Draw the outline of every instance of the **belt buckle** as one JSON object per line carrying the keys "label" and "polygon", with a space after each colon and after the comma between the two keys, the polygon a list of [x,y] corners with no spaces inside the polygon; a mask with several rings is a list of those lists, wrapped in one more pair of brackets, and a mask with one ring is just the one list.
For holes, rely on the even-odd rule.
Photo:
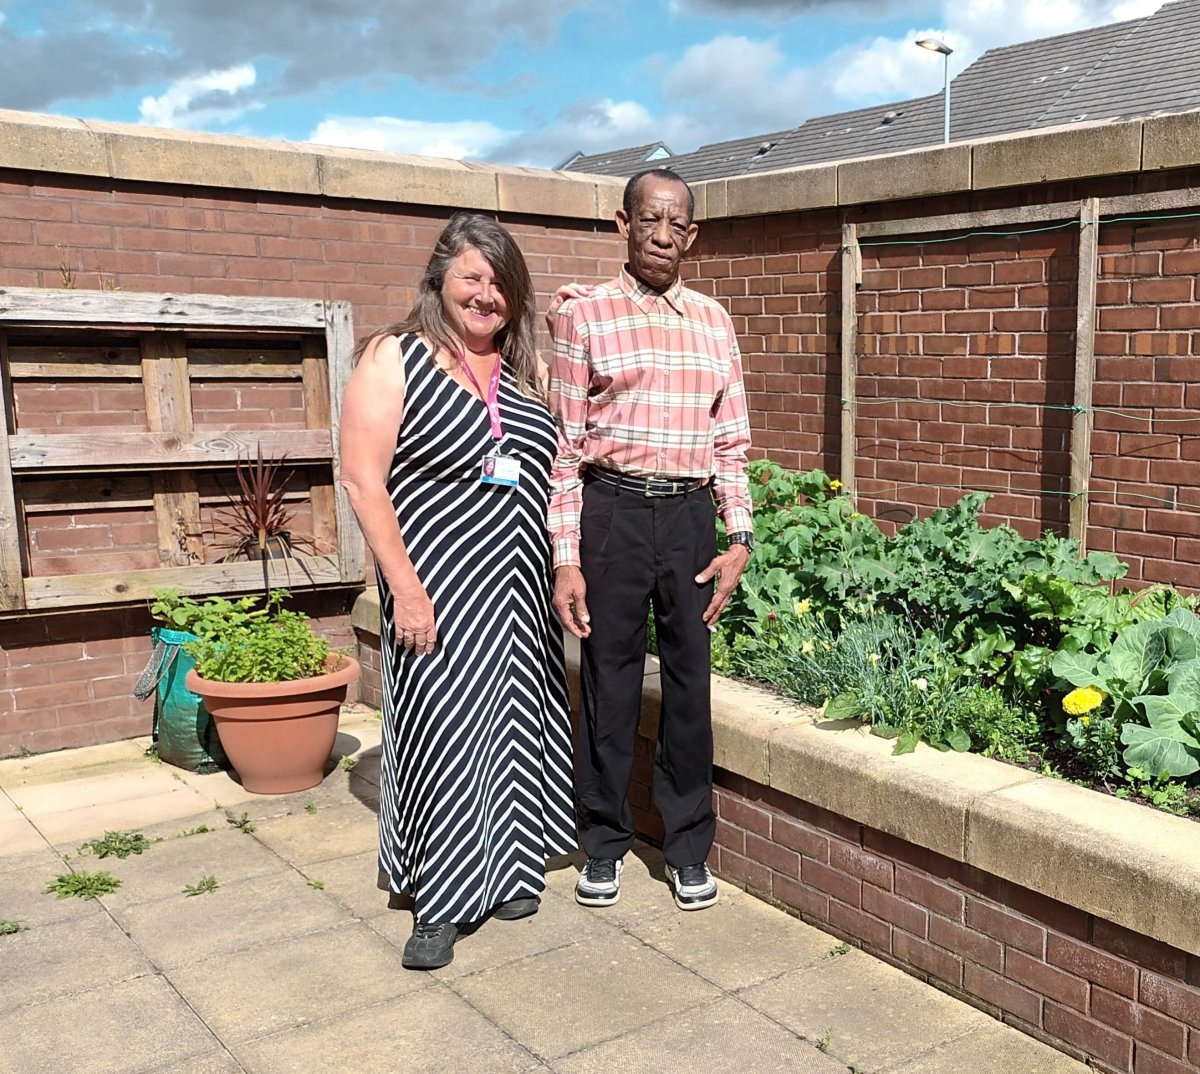
{"label": "belt buckle", "polygon": [[675,488],[676,482],[670,479],[660,478],[645,478],[644,492],[645,498],[660,498],[672,496],[676,494]]}

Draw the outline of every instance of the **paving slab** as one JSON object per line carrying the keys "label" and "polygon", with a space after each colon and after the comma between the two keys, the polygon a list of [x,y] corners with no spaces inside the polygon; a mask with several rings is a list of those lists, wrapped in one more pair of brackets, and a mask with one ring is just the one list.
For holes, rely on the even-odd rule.
{"label": "paving slab", "polygon": [[978,1074],[1086,1074],[1091,1068],[1040,1043],[1012,1028],[992,1022],[906,1062],[881,1068],[878,1074],[961,1074],[965,1070]]}
{"label": "paving slab", "polygon": [[793,971],[738,993],[741,1000],[813,1042],[828,1039],[828,1053],[870,1072],[911,1059],[976,1028],[996,1024],[987,1015],[872,957],[853,950],[815,966]]}
{"label": "paving slab", "polygon": [[672,1070],[724,1074],[846,1074],[847,1065],[731,997],[727,997],[653,1023],[609,1041],[554,1061],[551,1065],[556,1074],[611,1074],[615,1071],[643,1072]]}
{"label": "paving slab", "polygon": [[429,975],[403,970],[400,952],[362,923],[348,922],[320,932],[285,939],[259,948],[224,954],[173,971],[171,982],[210,1028],[226,1044],[237,1044],[352,1013],[363,1007],[435,985]]}
{"label": "paving slab", "polygon": [[538,1061],[462,999],[438,984],[381,1004],[360,1009],[354,1014],[236,1046],[231,1050],[249,1074],[311,1074],[315,1069],[384,1074],[520,1074],[545,1068]]}
{"label": "paving slab", "polygon": [[104,868],[122,881],[122,887],[109,898],[112,905],[128,905],[180,896],[185,886],[193,884],[203,875],[212,875],[226,884],[268,874],[292,873],[288,864],[254,837],[231,827],[222,820],[221,827],[208,832],[188,836],[178,835],[154,843],[140,854],[121,859],[111,856],[101,859],[86,853],[72,858],[75,868]]}
{"label": "paving slab", "polygon": [[9,868],[20,867],[23,863],[15,863],[12,859],[42,852],[50,849],[50,844],[27,817],[6,799],[0,797],[0,871]]}
{"label": "paving slab", "polygon": [[452,987],[506,1033],[540,1057],[552,1060],[616,1037],[676,1013],[713,1001],[721,991],[633,938],[614,930],[601,941],[562,947],[457,980]]}
{"label": "paving slab", "polygon": [[115,773],[122,773],[149,763],[143,754],[150,740],[131,739],[78,749],[65,750],[25,757],[0,760],[0,788],[6,790],[44,785],[55,785]]}
{"label": "paving slab", "polygon": [[108,905],[115,918],[160,969],[173,969],[211,956],[279,942],[286,938],[327,929],[342,920],[343,912],[335,902],[309,886],[301,876],[283,864],[270,874],[235,883],[217,875],[218,888],[210,893],[189,897],[181,893],[158,901],[127,904],[115,899]]}
{"label": "paving slab", "polygon": [[0,1074],[141,1074],[156,1069],[177,1070],[188,1059],[213,1050],[214,1037],[161,976],[149,975],[74,995],[68,1004],[57,999],[12,1010],[0,1009]]}
{"label": "paving slab", "polygon": [[4,1006],[13,1009],[59,997],[69,1006],[75,994],[152,973],[154,969],[137,948],[106,913],[93,913],[0,938],[0,949],[4,970]]}
{"label": "paving slab", "polygon": [[0,919],[15,920],[30,929],[58,923],[75,918],[106,915],[99,901],[75,898],[59,899],[53,894],[45,894],[45,887],[59,875],[68,871],[68,867],[58,855],[49,852],[34,859],[23,855],[24,867],[4,871],[0,876]]}
{"label": "paving slab", "polygon": [[388,894],[377,886],[378,854],[375,849],[339,858],[297,866],[304,876],[324,885],[323,892],[345,908],[354,919],[369,920],[389,914]]}
{"label": "paving slab", "polygon": [[373,811],[361,803],[353,802],[318,809],[315,813],[301,812],[287,816],[268,819],[256,825],[255,838],[284,858],[298,865],[313,864],[378,849],[377,817]]}
{"label": "paving slab", "polygon": [[[638,844],[623,858],[620,897],[616,904],[600,908],[591,908],[589,912],[602,918],[606,923],[625,927],[663,915],[678,912],[665,877],[665,861],[658,849],[645,844]],[[574,888],[586,857],[581,851],[571,855],[554,859],[547,869],[547,887],[555,893],[573,899]]]}
{"label": "paving slab", "polygon": [[246,1074],[245,1068],[233,1058],[227,1050],[219,1044],[214,1044],[208,1053],[180,1062],[172,1062],[165,1066],[156,1067],[145,1074]]}
{"label": "paving slab", "polygon": [[771,978],[792,969],[818,964],[829,957],[830,949],[840,941],[736,889],[722,883],[719,903],[701,912],[676,911],[627,926],[627,931],[658,951],[725,990],[738,990]]}
{"label": "paving slab", "polygon": [[[435,972],[435,976],[448,981],[522,960],[534,955],[576,943],[603,942],[616,926],[606,923],[573,902],[557,896],[543,896],[538,914],[516,921],[486,920],[456,943],[454,959],[450,965]],[[372,918],[370,926],[401,948],[412,930],[412,912],[392,911],[386,915]]]}

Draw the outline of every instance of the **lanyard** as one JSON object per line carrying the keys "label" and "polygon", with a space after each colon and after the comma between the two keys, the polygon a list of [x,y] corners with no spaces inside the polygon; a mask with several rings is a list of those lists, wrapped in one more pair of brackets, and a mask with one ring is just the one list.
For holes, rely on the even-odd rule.
{"label": "lanyard", "polygon": [[486,396],[466,361],[464,355],[460,352],[458,356],[460,366],[487,406],[492,438],[498,442],[503,438],[503,434],[498,403],[498,390],[501,374],[501,355],[497,353],[496,361],[489,379],[488,391]]}

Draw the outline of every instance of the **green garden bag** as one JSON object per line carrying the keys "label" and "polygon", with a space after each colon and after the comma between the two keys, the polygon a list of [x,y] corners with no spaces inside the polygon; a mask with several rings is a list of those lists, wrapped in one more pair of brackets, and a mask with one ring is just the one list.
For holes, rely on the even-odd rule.
{"label": "green garden bag", "polygon": [[185,770],[206,774],[230,767],[217,735],[215,724],[200,698],[185,686],[185,676],[194,666],[194,660],[182,647],[197,638],[193,634],[155,625],[150,631],[154,648],[150,661],[134,689],[134,695],[143,701],[153,693],[155,700],[153,739],[159,759]]}

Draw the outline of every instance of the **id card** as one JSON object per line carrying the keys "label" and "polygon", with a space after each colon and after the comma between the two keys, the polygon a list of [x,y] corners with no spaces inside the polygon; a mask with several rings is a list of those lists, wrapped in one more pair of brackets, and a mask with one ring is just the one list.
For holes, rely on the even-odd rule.
{"label": "id card", "polygon": [[485,484],[515,487],[519,484],[520,474],[520,460],[512,456],[506,456],[492,453],[485,456],[483,460],[480,481]]}

